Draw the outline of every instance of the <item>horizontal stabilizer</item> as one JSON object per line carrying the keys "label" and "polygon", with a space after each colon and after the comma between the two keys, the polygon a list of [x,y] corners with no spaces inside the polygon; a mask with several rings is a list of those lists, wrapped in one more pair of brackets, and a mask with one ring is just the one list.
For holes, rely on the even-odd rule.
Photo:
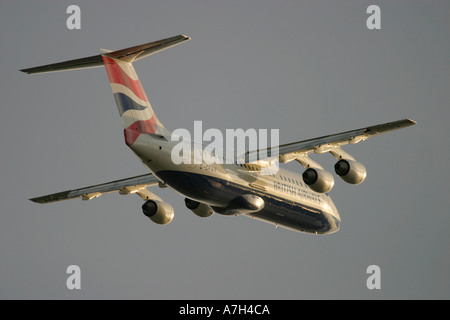
{"label": "horizontal stabilizer", "polygon": [[[176,36],[156,41],[116,51],[108,52],[105,50],[102,51],[103,54],[113,58],[126,62],[133,62],[141,59],[176,45],[190,39],[191,38],[183,35]],[[92,68],[103,66],[104,64],[101,54],[93,56],[77,59],[61,62],[30,68],[19,70],[28,74],[33,74],[55,72],[69,70]]]}

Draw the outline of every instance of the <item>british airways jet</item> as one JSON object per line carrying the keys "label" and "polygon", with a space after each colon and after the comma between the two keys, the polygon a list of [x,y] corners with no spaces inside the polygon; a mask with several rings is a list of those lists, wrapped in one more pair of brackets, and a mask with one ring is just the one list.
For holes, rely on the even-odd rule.
{"label": "british airways jet", "polygon": [[[116,51],[101,50],[101,54],[94,56],[20,70],[29,74],[45,73],[86,68],[105,67],[123,125],[125,142],[151,172],[143,175],[77,189],[65,191],[30,199],[37,203],[49,203],[76,198],[90,200],[106,193],[118,192],[123,195],[137,194],[145,201],[142,207],[143,213],[154,222],[158,224],[168,224],[174,218],[174,208],[146,188],[152,186],[169,187],[184,197],[187,208],[200,217],[209,217],[215,212],[224,215],[242,215],[274,224],[274,225],[301,232],[319,234],[330,234],[339,230],[341,219],[337,209],[328,194],[334,184],[333,175],[327,171],[319,164],[309,158],[310,154],[329,153],[337,159],[334,169],[337,175],[346,182],[352,184],[360,184],[367,176],[365,167],[349,154],[340,148],[344,145],[358,143],[370,137],[417,124],[412,120],[406,119],[287,144],[277,146],[277,156],[246,163],[180,164],[172,162],[171,151],[176,142],[172,141],[170,132],[156,117],[133,66],[135,61],[189,40],[187,36],[179,35],[165,39]],[[296,160],[306,169],[301,174],[280,168],[272,174],[262,174],[262,170],[274,162],[285,163]],[[262,150],[247,151],[246,156],[257,153]],[[265,149],[267,155],[272,152],[271,147]]]}

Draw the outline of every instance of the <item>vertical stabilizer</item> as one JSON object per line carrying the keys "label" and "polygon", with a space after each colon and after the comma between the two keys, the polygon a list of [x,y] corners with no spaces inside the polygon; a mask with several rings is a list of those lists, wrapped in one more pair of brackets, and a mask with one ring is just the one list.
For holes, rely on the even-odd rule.
{"label": "vertical stabilizer", "polygon": [[101,50],[101,54],[93,56],[35,67],[20,70],[29,74],[48,73],[69,70],[92,68],[105,66],[120,115],[122,120],[126,143],[130,146],[133,144],[141,133],[155,134],[166,136],[171,134],[156,117],[133,66],[133,62],[191,39],[189,37],[182,35],[172,37],[116,51]]}
{"label": "vertical stabilizer", "polygon": [[111,86],[118,109],[121,117],[124,130],[125,140],[127,145],[132,145],[141,133],[145,133],[163,135],[170,135],[170,133],[162,124],[155,115],[139,79],[131,62],[122,61],[111,57],[108,53],[103,53],[102,57]]}

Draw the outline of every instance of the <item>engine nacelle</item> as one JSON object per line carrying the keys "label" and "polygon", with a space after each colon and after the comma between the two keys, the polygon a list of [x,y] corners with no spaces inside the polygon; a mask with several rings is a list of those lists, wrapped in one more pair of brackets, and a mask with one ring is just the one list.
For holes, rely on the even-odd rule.
{"label": "engine nacelle", "polygon": [[324,193],[328,192],[333,188],[334,184],[334,179],[333,175],[326,171],[322,169],[314,168],[307,168],[302,175],[304,182],[314,191],[320,193]]}
{"label": "engine nacelle", "polygon": [[367,173],[365,166],[357,161],[345,159],[341,159],[334,166],[336,174],[340,176],[344,181],[350,184],[359,184],[365,180]]}
{"label": "engine nacelle", "polygon": [[173,219],[174,215],[174,211],[173,207],[169,204],[163,201],[157,200],[148,200],[142,205],[142,209],[145,216],[146,216],[155,223],[163,225],[170,223]]}
{"label": "engine nacelle", "polygon": [[185,203],[186,207],[199,217],[209,217],[214,214],[214,212],[212,208],[208,205],[197,201],[186,198],[185,199]]}

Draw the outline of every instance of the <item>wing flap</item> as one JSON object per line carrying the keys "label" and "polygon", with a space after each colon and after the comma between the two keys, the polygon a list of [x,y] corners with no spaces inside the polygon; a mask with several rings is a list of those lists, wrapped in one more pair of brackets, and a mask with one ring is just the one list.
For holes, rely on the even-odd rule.
{"label": "wing flap", "polygon": [[149,186],[153,186],[159,183],[159,181],[152,173],[114,181],[92,186],[71,190],[64,191],[30,199],[31,201],[42,204],[49,203],[78,198],[82,198],[84,200],[89,200],[98,197],[103,194],[115,192],[118,192],[122,194],[127,194],[134,193]]}

